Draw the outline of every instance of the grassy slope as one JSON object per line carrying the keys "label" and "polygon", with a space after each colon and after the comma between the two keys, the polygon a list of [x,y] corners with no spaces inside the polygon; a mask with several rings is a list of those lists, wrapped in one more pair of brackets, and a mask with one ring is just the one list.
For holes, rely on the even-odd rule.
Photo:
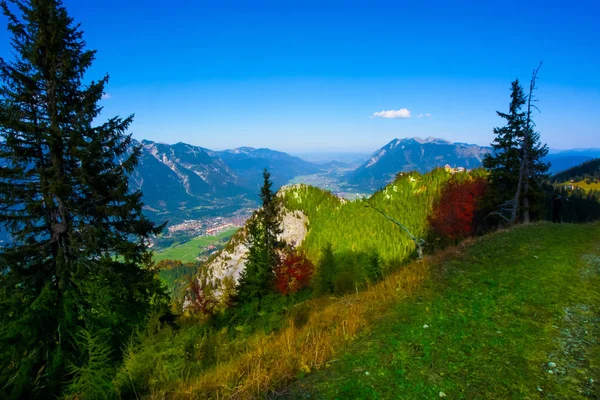
{"label": "grassy slope", "polygon": [[154,252],[153,260],[157,262],[168,259],[175,260],[179,260],[184,263],[189,262],[197,262],[196,258],[202,247],[205,247],[218,242],[233,235],[238,228],[231,228],[215,236],[204,236],[195,238],[183,244],[175,246],[172,246],[160,252]]}
{"label": "grassy slope", "polygon": [[[450,398],[537,398],[541,395],[554,399],[576,398],[597,393],[600,379],[600,310],[600,224],[578,225],[555,225],[546,223],[513,229],[475,240],[471,243],[405,266],[368,290],[339,298],[320,298],[303,303],[309,313],[300,326],[291,325],[269,335],[259,334],[249,337],[213,367],[197,372],[182,372],[183,377],[152,389],[152,398],[261,398],[268,393],[288,398],[437,398],[442,391]],[[557,363],[556,369],[548,366],[549,361]]]}
{"label": "grassy slope", "polygon": [[[600,224],[562,225],[540,224],[482,238],[433,267],[432,275],[411,297],[390,307],[374,329],[362,335],[348,350],[314,374],[308,376],[281,393],[293,398],[400,398],[404,399],[437,398],[442,391],[449,398],[535,398],[544,397],[558,399],[599,398],[600,384]],[[557,363],[556,368],[549,368],[548,362]]]}

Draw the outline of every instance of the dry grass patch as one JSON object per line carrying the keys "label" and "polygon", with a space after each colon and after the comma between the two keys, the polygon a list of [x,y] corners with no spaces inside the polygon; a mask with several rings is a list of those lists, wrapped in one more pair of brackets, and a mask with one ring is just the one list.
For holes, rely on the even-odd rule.
{"label": "dry grass patch", "polygon": [[455,249],[406,265],[383,281],[365,291],[339,298],[315,299],[308,302],[311,310],[307,323],[301,327],[296,327],[292,320],[287,328],[272,334],[253,337],[254,345],[249,345],[247,351],[230,361],[219,364],[199,377],[182,382],[172,395],[173,398],[228,398],[241,399],[261,397],[290,381],[311,371],[322,368],[334,355],[356,339],[361,334],[369,333],[374,323],[383,316],[388,308],[399,301],[410,296],[424,281],[430,278],[432,266],[437,264]]}

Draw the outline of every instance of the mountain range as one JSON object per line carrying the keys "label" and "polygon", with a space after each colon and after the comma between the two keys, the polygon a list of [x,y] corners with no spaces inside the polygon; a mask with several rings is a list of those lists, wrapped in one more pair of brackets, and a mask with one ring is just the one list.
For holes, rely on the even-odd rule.
{"label": "mountain range", "polygon": [[551,166],[549,172],[553,175],[579,165],[587,161],[600,157],[600,148],[592,148],[588,149],[557,150],[551,150],[544,160],[551,163]]}
{"label": "mountain range", "polygon": [[244,207],[255,208],[258,198],[258,190],[263,181],[262,172],[266,167],[271,173],[271,179],[276,190],[295,176],[319,172],[325,168],[285,153],[268,149],[257,149],[245,147],[230,150],[216,151],[183,143],[170,144],[158,143],[148,140],[134,141],[131,146],[141,146],[141,154],[137,168],[130,178],[131,189],[142,191],[146,211],[152,218],[174,220],[199,216],[222,215]]}
{"label": "mountain range", "polygon": [[[242,147],[228,150],[216,151],[184,143],[166,144],[147,140],[133,141],[132,146],[141,145],[141,155],[137,168],[129,179],[133,190],[142,190],[146,213],[155,220],[176,222],[185,219],[195,219],[204,217],[228,215],[245,208],[252,209],[258,205],[258,193],[263,180],[262,172],[266,167],[270,172],[274,191],[303,175],[318,176],[310,183],[336,181],[350,190],[365,193],[374,191],[392,181],[398,172],[414,170],[424,173],[434,168],[447,165],[469,169],[479,167],[484,156],[491,152],[491,148],[463,143],[455,143],[442,139],[430,137],[425,139],[414,137],[393,140],[369,156],[361,165],[347,160],[321,160],[313,162],[282,152],[264,148]],[[551,173],[556,173],[582,163],[600,155],[600,149],[553,151],[546,159],[552,163]],[[4,240],[4,234],[0,228],[0,240]]]}
{"label": "mountain range", "polygon": [[[354,191],[371,192],[382,187],[393,180],[397,173],[415,170],[424,173],[441,166],[461,167],[468,169],[479,167],[484,156],[492,151],[491,147],[487,147],[457,142],[431,137],[424,139],[413,137],[392,140],[369,156],[361,165],[332,160],[328,162],[313,162],[282,152],[264,148],[242,147],[228,150],[216,151],[183,143],[167,144],[144,140],[131,145],[142,145],[142,152],[138,167],[131,177],[132,188],[142,190],[147,214],[160,220],[175,220],[232,213],[242,208],[255,208],[258,203],[258,192],[262,182],[262,171],[266,168],[270,171],[273,184],[275,190],[301,175],[318,175],[328,179],[335,179]],[[553,163],[550,172],[554,174],[600,155],[599,149],[552,151],[545,160]]]}

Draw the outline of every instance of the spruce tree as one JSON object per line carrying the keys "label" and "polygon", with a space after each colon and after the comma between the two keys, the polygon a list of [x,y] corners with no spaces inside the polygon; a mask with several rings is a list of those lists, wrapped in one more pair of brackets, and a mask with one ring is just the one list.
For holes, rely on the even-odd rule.
{"label": "spruce tree", "polygon": [[270,173],[265,169],[263,173],[264,182],[260,192],[260,197],[262,201],[262,206],[248,222],[247,233],[247,242],[249,249],[244,271],[242,272],[238,286],[238,300],[244,304],[254,303],[257,310],[260,310],[262,299],[270,293],[274,292],[274,272],[280,262],[279,250],[284,246],[278,238],[282,231],[278,214],[279,206],[279,200],[271,188]]}
{"label": "spruce tree", "polygon": [[[508,113],[496,112],[500,117],[506,120],[506,126],[494,128],[495,138],[492,144],[495,154],[487,154],[483,161],[483,166],[490,172],[489,179],[491,184],[486,196],[486,202],[488,207],[495,210],[492,214],[500,216],[506,221],[515,222],[518,211],[522,211],[524,221],[528,223],[530,210],[534,211],[534,216],[541,217],[544,200],[543,190],[541,186],[542,180],[547,177],[548,164],[543,162],[543,158],[548,152],[547,146],[541,143],[539,133],[534,132],[530,105],[533,86],[527,98],[517,78],[511,85],[511,100]],[[527,113],[521,109],[528,102],[528,109]]]}
{"label": "spruce tree", "polygon": [[368,254],[368,259],[366,263],[366,274],[367,278],[370,283],[374,284],[380,281],[383,277],[383,270],[381,260],[378,251],[375,249]]}
{"label": "spruce tree", "polygon": [[[526,99],[518,79],[511,84],[511,99],[508,113],[497,112],[498,116],[506,120],[506,126],[494,128],[495,140],[491,143],[494,153],[486,155],[483,161],[483,165],[489,172],[490,188],[487,193],[486,199],[491,209],[495,209],[513,200],[518,185],[521,162],[520,142],[526,132],[525,115],[522,109]],[[513,206],[505,206],[499,215],[508,220]]]}
{"label": "spruce tree", "polygon": [[321,296],[321,295],[334,292],[334,281],[338,274],[336,262],[331,243],[327,243],[322,249],[313,283],[314,296]]}
{"label": "spruce tree", "polygon": [[162,289],[149,266],[151,258],[147,243],[148,237],[162,230],[142,215],[141,192],[129,192],[128,175],[137,164],[140,148],[133,147],[131,136],[124,135],[133,118],[114,117],[97,126],[92,125],[102,108],[98,105],[109,77],[86,84],[82,79],[95,58],[95,52],[86,48],[81,29],[69,16],[59,0],[11,0],[12,6],[3,1],[1,5],[11,34],[14,60],[0,59],[0,161],[0,221],[8,230],[11,240],[0,252],[0,388],[4,398],[51,398],[60,394],[73,366],[82,365],[85,351],[77,346],[77,336],[82,328],[94,335],[104,332],[114,359],[118,358],[122,343],[146,315],[151,300],[158,301],[163,298]]}

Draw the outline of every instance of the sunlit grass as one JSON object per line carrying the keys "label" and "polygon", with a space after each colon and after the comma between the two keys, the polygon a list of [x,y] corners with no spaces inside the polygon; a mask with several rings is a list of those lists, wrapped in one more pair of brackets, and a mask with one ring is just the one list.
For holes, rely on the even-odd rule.
{"label": "sunlit grass", "polygon": [[[246,326],[223,328],[206,336],[201,327],[190,320],[173,332],[166,330],[158,337],[149,336],[125,366],[126,386],[134,385],[150,398],[263,398],[269,396],[288,398],[437,398],[441,392],[451,398],[536,398],[542,393],[553,398],[580,398],[596,389],[600,376],[600,312],[597,301],[600,296],[600,224],[579,225],[543,223],[519,227],[468,241],[430,257],[404,266],[381,282],[364,291],[340,297],[322,297],[296,305],[288,313],[290,319],[274,332],[245,333]],[[152,372],[162,363],[163,373]],[[147,380],[137,378],[148,372]],[[133,377],[132,384],[127,376],[130,371]]]}
{"label": "sunlit grass", "polygon": [[[363,292],[338,298],[320,298],[308,302],[310,311],[306,324],[298,327],[293,324],[271,335],[255,334],[247,340],[244,350],[198,375],[180,380],[166,396],[176,398],[260,398],[278,393],[283,397],[345,398],[434,398],[442,392],[453,398],[494,398],[539,396],[538,387],[546,393],[554,393],[560,398],[577,398],[580,389],[587,391],[583,377],[599,379],[597,342],[579,350],[589,364],[579,364],[561,353],[561,331],[568,329],[561,318],[566,307],[592,303],[599,296],[600,276],[584,255],[592,260],[600,254],[600,225],[562,225],[540,224],[514,229],[471,241],[432,257],[405,266],[382,282]],[[594,315],[587,316],[585,325],[591,335],[598,327],[591,322]],[[554,360],[559,366],[555,374],[547,372],[546,363]],[[563,363],[574,366],[562,375],[559,369]]]}
{"label": "sunlit grass", "polygon": [[586,399],[600,393],[600,310],[597,303],[600,298],[600,225],[561,225],[541,224],[517,229],[482,238],[459,254],[432,268],[431,278],[416,291],[416,296],[392,306],[373,332],[365,334],[329,368],[292,385],[285,393],[286,397],[392,399],[439,398],[441,393],[449,398],[525,398]]}

